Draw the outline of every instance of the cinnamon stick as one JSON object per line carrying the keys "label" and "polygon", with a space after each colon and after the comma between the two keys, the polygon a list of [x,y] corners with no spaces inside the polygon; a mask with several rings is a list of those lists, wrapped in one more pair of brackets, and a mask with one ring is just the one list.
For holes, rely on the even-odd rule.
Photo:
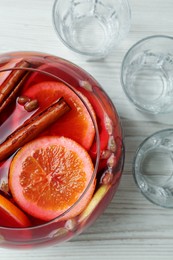
{"label": "cinnamon stick", "polygon": [[70,110],[70,108],[63,98],[61,98],[58,100],[49,107],[47,108],[42,112],[36,116],[27,121],[27,125],[26,123],[15,131],[1,144],[0,145],[0,161],[4,160],[14,153],[14,152],[25,144],[30,141],[36,137],[43,131],[52,124],[58,120],[62,115]]}
{"label": "cinnamon stick", "polygon": [[[4,81],[0,87],[0,106],[1,112],[2,110],[1,105],[2,107],[5,101],[6,103],[9,96],[11,101],[11,97],[15,97],[19,90],[21,85],[23,85],[19,82],[24,80],[23,77],[28,73],[25,69],[24,71],[23,68],[28,68],[30,65],[27,61],[23,60],[16,64],[16,69],[12,71],[5,81]],[[17,88],[17,90],[15,91],[13,90]],[[17,69],[18,68],[20,69]]]}
{"label": "cinnamon stick", "polygon": [[13,90],[9,95],[4,101],[0,107],[0,113],[4,111],[7,106],[12,104],[12,103],[16,98],[18,94],[18,93],[22,87],[25,80],[30,72],[27,72],[19,82]]}

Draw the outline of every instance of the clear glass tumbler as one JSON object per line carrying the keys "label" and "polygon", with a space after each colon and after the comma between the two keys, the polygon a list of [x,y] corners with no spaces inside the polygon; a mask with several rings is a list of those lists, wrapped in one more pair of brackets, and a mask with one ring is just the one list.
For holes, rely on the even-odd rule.
{"label": "clear glass tumbler", "polygon": [[101,0],[56,0],[53,7],[53,21],[55,28],[58,35],[62,41],[67,47],[76,52],[84,55],[88,58],[93,60],[105,57],[109,53],[111,52],[112,48],[118,44],[125,37],[129,31],[130,27],[131,14],[129,5],[128,0],[109,0],[105,1]]}
{"label": "clear glass tumbler", "polygon": [[130,101],[139,109],[142,111],[154,114],[171,112],[173,109],[173,38],[168,36],[156,35],[141,40],[131,47],[125,56],[122,64],[121,77],[122,85],[125,92]]}
{"label": "clear glass tumbler", "polygon": [[173,129],[166,129],[155,133],[143,141],[136,153],[133,166],[133,171],[135,180],[142,193],[147,199],[156,204],[165,207],[169,208],[173,208]]}

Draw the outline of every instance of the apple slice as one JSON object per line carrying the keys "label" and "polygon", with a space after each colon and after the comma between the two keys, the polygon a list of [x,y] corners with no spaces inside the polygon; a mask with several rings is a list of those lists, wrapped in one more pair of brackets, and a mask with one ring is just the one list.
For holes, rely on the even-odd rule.
{"label": "apple slice", "polygon": [[96,192],[88,205],[85,209],[80,215],[78,220],[79,222],[80,223],[88,218],[92,213],[95,209],[106,194],[111,186],[112,185],[102,185]]}

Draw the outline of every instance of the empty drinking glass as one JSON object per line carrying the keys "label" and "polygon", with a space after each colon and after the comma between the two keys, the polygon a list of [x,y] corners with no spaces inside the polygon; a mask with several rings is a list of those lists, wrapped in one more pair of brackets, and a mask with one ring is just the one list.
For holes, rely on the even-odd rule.
{"label": "empty drinking glass", "polygon": [[165,207],[169,208],[173,208],[173,129],[166,129],[153,134],[146,139],[145,139],[137,150],[133,166],[133,171],[135,180],[142,193],[147,199],[156,204]]}
{"label": "empty drinking glass", "polygon": [[53,20],[56,32],[64,44],[69,48],[77,53],[85,55],[89,59],[93,60],[103,58],[126,36],[130,28],[130,24],[131,16],[128,0],[106,0],[108,1],[100,0],[56,0],[53,7]]}
{"label": "empty drinking glass", "polygon": [[122,70],[121,75],[122,85],[125,92],[130,101],[140,110],[154,114],[165,113],[173,111],[173,38],[168,36],[156,35],[141,40],[131,47],[125,56],[122,65]]}

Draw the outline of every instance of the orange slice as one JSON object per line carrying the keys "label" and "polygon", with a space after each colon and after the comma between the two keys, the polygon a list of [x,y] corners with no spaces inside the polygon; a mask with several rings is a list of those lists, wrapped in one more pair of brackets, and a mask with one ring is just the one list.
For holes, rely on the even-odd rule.
{"label": "orange slice", "polygon": [[1,195],[0,196],[0,226],[9,227],[26,227],[31,226],[31,224],[29,220],[25,214],[17,207],[11,202],[7,199]]}
{"label": "orange slice", "polygon": [[[18,152],[13,159],[10,167],[9,180],[9,184],[11,192],[16,203],[27,213],[37,218],[44,220],[50,220],[55,218],[62,214],[74,204],[85,190],[92,177],[94,169],[93,164],[90,157],[84,148],[74,141],[68,138],[62,137],[47,137],[49,136],[39,138],[27,144],[22,148]],[[66,214],[59,219],[62,220],[67,219],[75,216],[82,212],[91,199],[95,188],[95,179],[92,183],[80,201]]]}
{"label": "orange slice", "polygon": [[[24,91],[23,95],[25,95],[33,99],[37,99],[39,103],[41,109],[48,106],[56,100],[61,97],[63,97],[69,105],[71,107],[71,111],[65,115],[59,120],[57,124],[55,123],[50,129],[51,135],[55,135],[64,136],[72,139],[82,145],[85,149],[89,150],[93,142],[95,134],[95,129],[90,115],[83,103],[77,95],[69,88],[64,84],[60,82],[46,81],[47,82],[42,82],[31,86],[31,87]],[[95,117],[94,111],[88,100],[84,97],[86,102]]]}

